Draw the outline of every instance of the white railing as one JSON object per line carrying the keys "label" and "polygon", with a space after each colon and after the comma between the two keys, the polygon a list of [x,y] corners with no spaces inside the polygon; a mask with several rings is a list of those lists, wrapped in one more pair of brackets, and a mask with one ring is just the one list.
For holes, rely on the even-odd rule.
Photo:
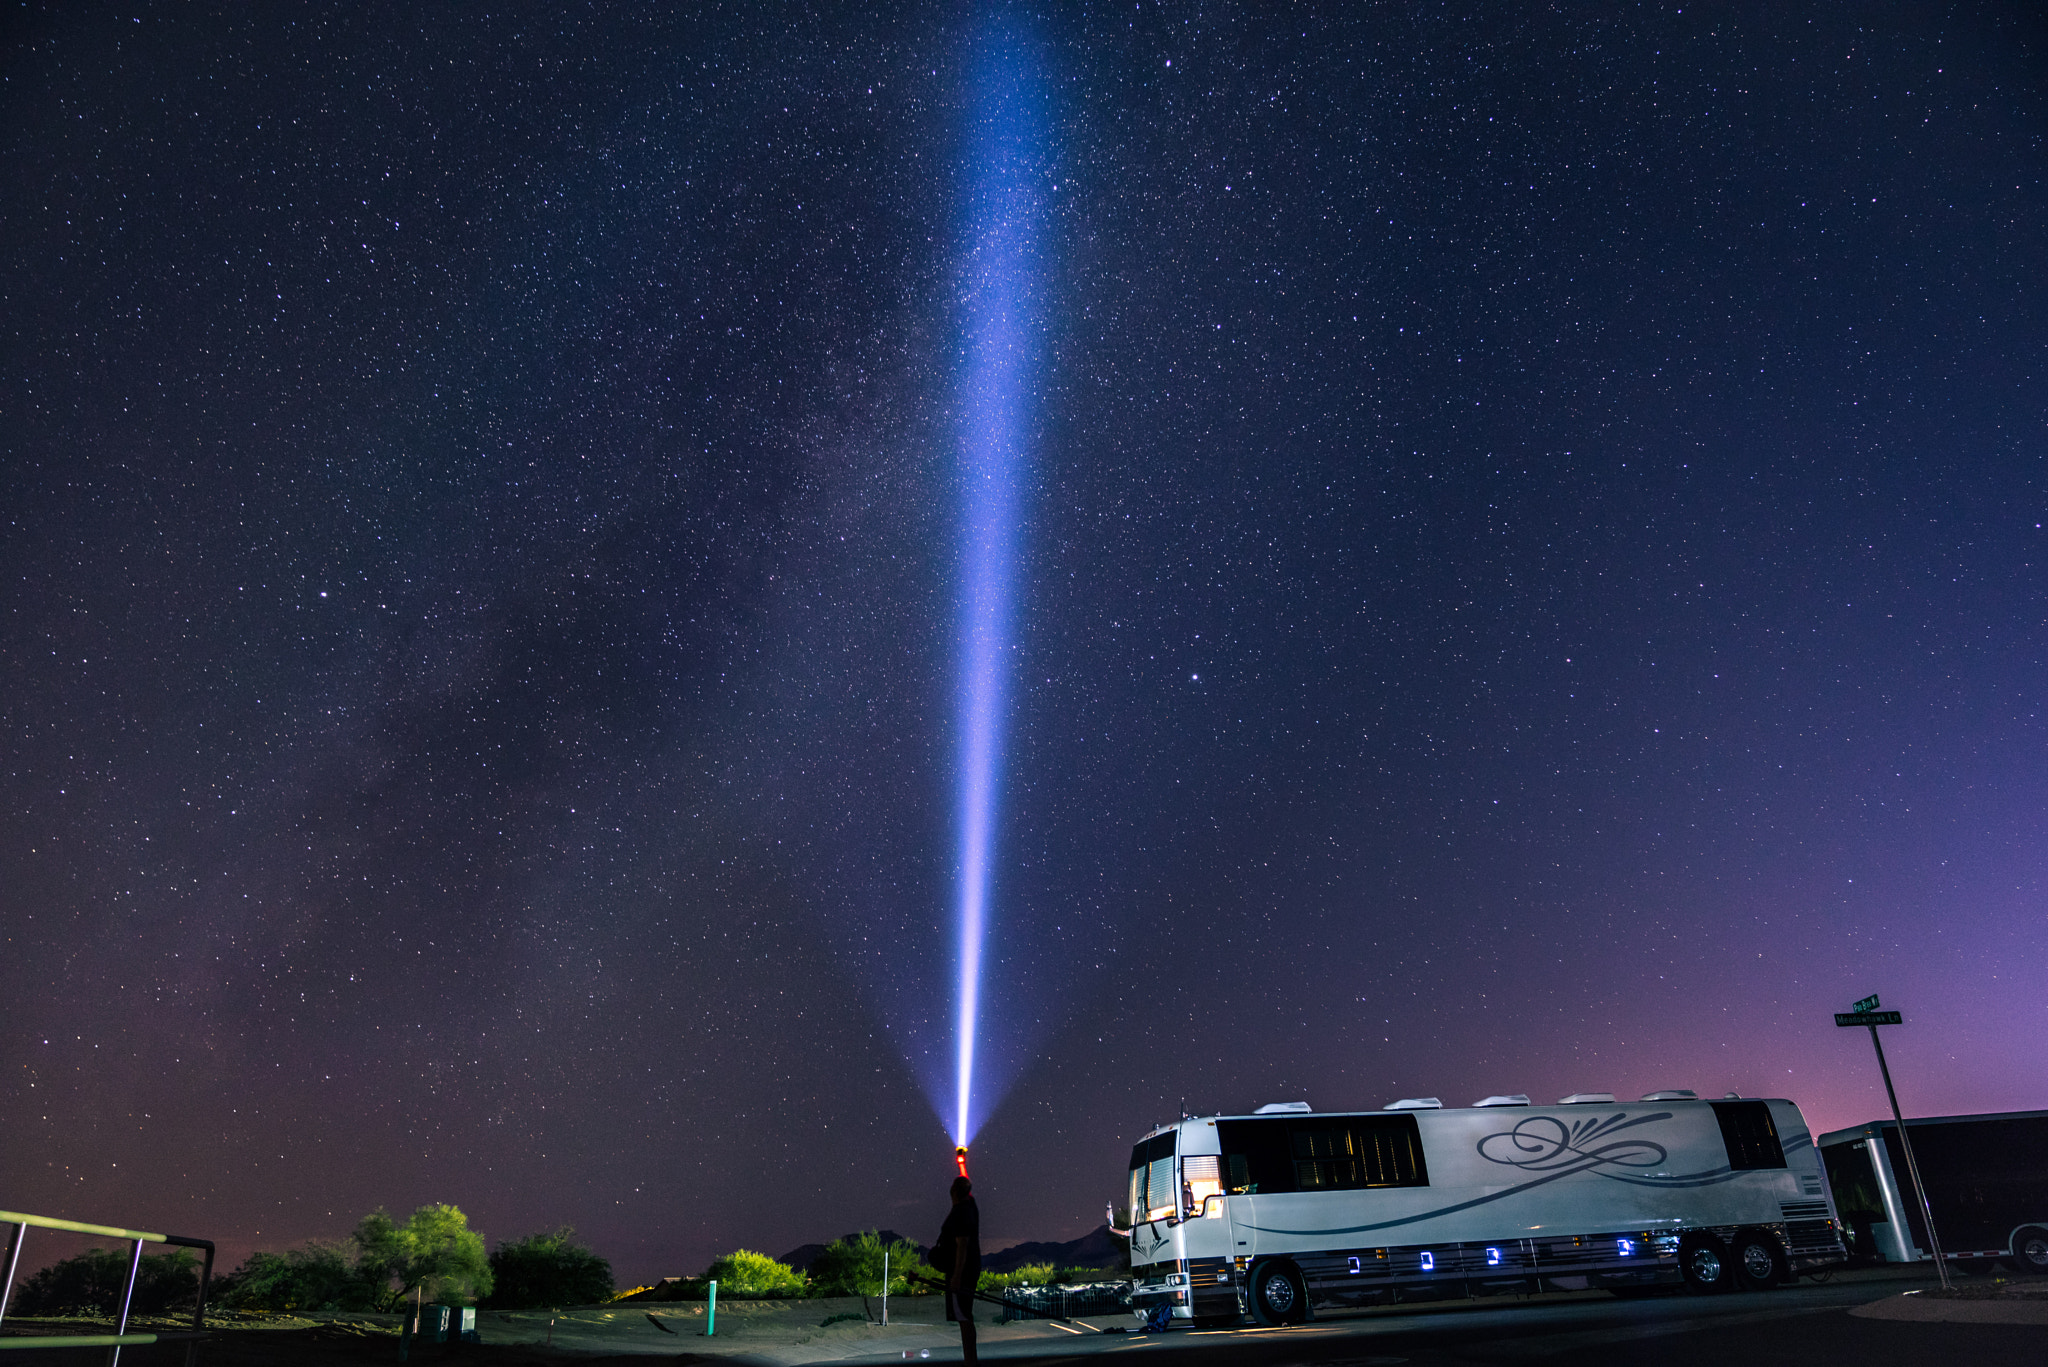
{"label": "white railing", "polygon": [[[14,1349],[103,1347],[110,1349],[109,1367],[117,1367],[121,1347],[188,1340],[187,1363],[204,1331],[204,1315],[215,1251],[212,1241],[86,1223],[0,1210],[0,1224],[13,1225],[0,1290],[0,1323],[4,1320],[28,1231],[32,1227],[118,1239],[131,1244],[129,1268],[113,1335],[0,1336],[0,1350]],[[135,1287],[146,1242],[204,1250],[204,1263],[199,1280],[191,1332],[129,1334],[127,1330]]]}

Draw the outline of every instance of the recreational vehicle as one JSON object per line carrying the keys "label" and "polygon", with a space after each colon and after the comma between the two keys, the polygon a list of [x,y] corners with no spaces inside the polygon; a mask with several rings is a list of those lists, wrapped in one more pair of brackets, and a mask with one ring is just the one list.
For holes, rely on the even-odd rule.
{"label": "recreational vehicle", "polygon": [[1700,1100],[1690,1091],[1658,1091],[1628,1106],[1608,1094],[1579,1094],[1534,1107],[1526,1096],[1492,1096],[1468,1108],[1446,1110],[1434,1097],[1396,1102],[1379,1113],[1315,1113],[1304,1102],[1262,1106],[1252,1115],[1190,1117],[1145,1135],[1132,1150],[1128,1188],[1134,1308],[1143,1314],[1165,1305],[1176,1320],[1229,1322],[1246,1313],[1262,1324],[1296,1323],[1319,1311],[1476,1295],[1604,1288],[1624,1295],[1682,1283],[1698,1290],[1774,1287],[1844,1260],[1845,1252],[1819,1157],[1798,1107],[1782,1099]]}

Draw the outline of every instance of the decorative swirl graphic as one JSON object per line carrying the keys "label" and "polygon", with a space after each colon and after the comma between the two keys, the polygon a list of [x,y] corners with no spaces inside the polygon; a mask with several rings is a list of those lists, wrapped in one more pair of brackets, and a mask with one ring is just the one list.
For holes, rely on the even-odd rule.
{"label": "decorative swirl graphic", "polygon": [[1669,1152],[1661,1145],[1642,1137],[1609,1138],[1620,1131],[1671,1117],[1669,1112],[1630,1118],[1624,1113],[1570,1123],[1550,1115],[1529,1116],[1509,1131],[1487,1135],[1477,1146],[1478,1153],[1489,1161],[1533,1173],[1563,1175],[1595,1169],[1653,1168],[1665,1162]]}
{"label": "decorative swirl graphic", "polygon": [[1601,1178],[1663,1190],[1721,1185],[1738,1177],[1726,1164],[1685,1174],[1645,1173],[1636,1170],[1663,1165],[1669,1153],[1662,1145],[1637,1136],[1612,1137],[1633,1127],[1673,1119],[1671,1111],[1630,1117],[1625,1113],[1570,1123],[1549,1115],[1530,1115],[1509,1131],[1487,1135],[1475,1148],[1488,1161],[1534,1174],[1524,1182],[1456,1203],[1380,1221],[1340,1228],[1296,1229],[1246,1223],[1242,1228],[1293,1236],[1331,1236],[1361,1234],[1409,1226],[1523,1195],[1537,1188],[1587,1172]]}

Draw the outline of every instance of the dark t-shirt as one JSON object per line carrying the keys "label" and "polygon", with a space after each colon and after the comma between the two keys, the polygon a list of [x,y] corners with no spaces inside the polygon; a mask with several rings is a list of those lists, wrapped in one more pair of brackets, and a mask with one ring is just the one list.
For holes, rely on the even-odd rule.
{"label": "dark t-shirt", "polygon": [[970,1289],[977,1285],[981,1267],[978,1207],[973,1196],[952,1206],[942,1226],[933,1252],[951,1251],[951,1264],[944,1268],[949,1284],[964,1284]]}

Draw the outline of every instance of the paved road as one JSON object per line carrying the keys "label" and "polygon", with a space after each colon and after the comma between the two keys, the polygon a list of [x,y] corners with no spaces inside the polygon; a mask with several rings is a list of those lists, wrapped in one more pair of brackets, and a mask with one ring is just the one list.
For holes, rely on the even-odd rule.
{"label": "paved road", "polygon": [[1548,1298],[1375,1312],[1280,1330],[1175,1331],[1166,1335],[1076,1335],[989,1346],[982,1356],[1010,1367],[1036,1360],[1055,1363],[1078,1356],[1143,1358],[1147,1367],[1392,1367],[1511,1367],[1548,1361],[1586,1367],[1610,1363],[1667,1367],[1993,1367],[2048,1365],[2048,1330],[2031,1326],[1903,1323],[1852,1317],[1848,1310],[1934,1281],[1902,1271],[1847,1274],[1828,1284],[1807,1283],[1773,1292],[1624,1300],[1601,1297]]}

